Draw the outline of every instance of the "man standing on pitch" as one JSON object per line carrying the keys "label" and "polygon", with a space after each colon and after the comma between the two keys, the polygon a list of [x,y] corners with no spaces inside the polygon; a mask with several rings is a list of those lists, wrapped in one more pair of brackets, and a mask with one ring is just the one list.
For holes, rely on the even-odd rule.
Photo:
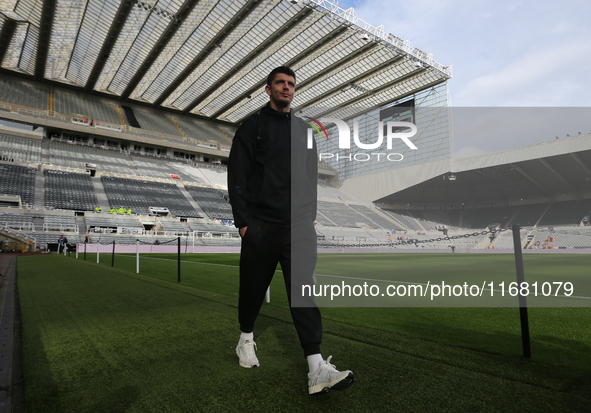
{"label": "man standing on pitch", "polygon": [[240,264],[239,319],[241,334],[236,350],[240,366],[250,368],[260,365],[255,353],[254,325],[277,265],[281,264],[292,316],[309,368],[308,381],[309,395],[347,388],[354,382],[353,373],[349,371],[339,372],[330,362],[330,357],[325,362],[320,353],[322,334],[322,322],[319,308],[312,302],[303,302],[297,294],[298,304],[293,304],[292,291],[301,291],[301,286],[313,283],[313,275],[316,263],[316,235],[313,225],[316,216],[317,190],[317,148],[307,149],[306,124],[294,116],[291,107],[296,81],[295,73],[289,68],[283,66],[275,69],[269,74],[265,90],[271,100],[259,113],[247,118],[236,132],[228,163],[228,187],[235,223],[242,238]]}

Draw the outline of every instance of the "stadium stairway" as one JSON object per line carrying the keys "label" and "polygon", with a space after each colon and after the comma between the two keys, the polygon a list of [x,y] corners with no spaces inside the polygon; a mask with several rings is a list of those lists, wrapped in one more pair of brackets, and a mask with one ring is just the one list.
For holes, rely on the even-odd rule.
{"label": "stadium stairway", "polygon": [[402,228],[398,222],[391,217],[386,214],[379,209],[376,208],[372,205],[370,208],[371,212],[372,211],[386,220]]}
{"label": "stadium stairway", "polygon": [[196,169],[195,167],[194,173],[195,173],[201,178],[204,183],[208,183],[211,184],[211,182],[209,180],[198,167]]}
{"label": "stadium stairway", "polygon": [[35,207],[40,208],[44,208],[44,175],[41,170],[37,170],[35,174],[35,186],[34,197],[33,202]]}
{"label": "stadium stairway", "polygon": [[45,138],[42,140],[41,149],[41,162],[44,163],[49,163],[50,161],[50,139]]}
{"label": "stadium stairway", "polygon": [[491,246],[490,238],[487,236],[480,242],[475,246],[471,248],[473,249],[486,249],[490,246]]}
{"label": "stadium stairway", "polygon": [[133,165],[133,169],[135,169],[136,173],[139,174],[140,174],[140,172],[135,163],[129,152],[125,152],[125,159],[128,161],[129,165]]}
{"label": "stadium stairway", "polygon": [[43,231],[43,226],[44,222],[43,218],[34,217],[32,220],[36,233],[37,231],[39,232]]}
{"label": "stadium stairway", "polygon": [[379,225],[366,215],[359,211],[354,209],[350,205],[346,204],[348,208],[355,212],[356,213],[361,216],[367,221],[366,226],[369,227],[371,226],[380,227]]}
{"label": "stadium stairway", "polygon": [[340,226],[333,221],[326,215],[322,214],[320,211],[317,211],[317,215],[321,216],[322,217],[326,220],[332,223],[335,227],[339,227]]}
{"label": "stadium stairway", "polygon": [[[97,196],[97,199],[102,210],[106,212],[109,211],[110,205],[102,182],[99,177],[91,177],[92,182]],[[84,227],[79,227],[82,228]]]}
{"label": "stadium stairway", "polygon": [[83,242],[84,240],[85,234],[87,233],[86,224],[84,217],[85,216],[76,216],[76,225],[78,225],[79,232],[78,232],[77,236],[72,235],[70,240],[69,240],[71,243],[76,242]]}
{"label": "stadium stairway", "polygon": [[200,216],[204,217],[208,217],[208,216],[197,203],[194,199],[189,193],[181,182],[176,182],[177,186],[181,192],[185,197],[193,208],[197,211]]}

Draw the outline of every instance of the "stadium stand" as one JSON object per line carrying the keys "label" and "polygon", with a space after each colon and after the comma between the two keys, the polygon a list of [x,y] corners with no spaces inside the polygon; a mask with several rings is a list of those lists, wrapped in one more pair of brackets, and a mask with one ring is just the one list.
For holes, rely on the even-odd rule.
{"label": "stadium stand", "polygon": [[72,215],[59,215],[45,214],[43,218],[43,231],[49,231],[72,232],[80,232],[74,216]]}
{"label": "stadium stand", "polygon": [[26,204],[33,206],[35,190],[35,178],[36,168],[26,167],[9,163],[0,163],[0,174],[2,178],[0,181],[0,194],[17,195],[21,196],[21,201],[23,205]]}
{"label": "stadium stand", "polygon": [[62,114],[76,114],[86,116],[88,120],[101,121],[117,124],[121,123],[115,108],[112,104],[106,103],[100,100],[94,99],[90,96],[86,95],[82,97],[78,94],[62,92],[56,90],[55,94],[55,111]]}
{"label": "stadium stand", "polygon": [[379,215],[374,211],[363,205],[349,204],[348,206],[354,210],[359,214],[368,220],[367,224],[372,227],[379,228],[390,229],[402,229],[402,227],[394,223]]}
{"label": "stadium stand", "polygon": [[149,214],[149,207],[164,207],[168,208],[171,214],[176,217],[185,217],[200,218],[200,216],[190,204],[175,184],[169,183],[149,181],[127,178],[100,176],[111,207],[118,208],[122,206],[125,208],[131,208],[134,213]]}
{"label": "stadium stand", "polygon": [[86,163],[95,164],[97,169],[111,172],[127,174],[136,174],[137,172],[134,165],[127,159],[126,154],[117,149],[111,150],[60,142],[53,140],[50,143],[50,162],[53,164],[79,168],[85,168]]}
{"label": "stadium stand", "polygon": [[[23,231],[19,233],[26,234],[26,236],[35,240],[37,244],[37,248],[42,249],[47,249],[47,244],[57,243],[60,236],[60,232],[37,232]],[[66,234],[68,239],[68,243],[74,243],[78,242],[78,236]]]}
{"label": "stadium stand", "polygon": [[[158,220],[162,226],[163,230],[164,230],[166,235],[174,235],[187,234],[191,232],[191,229],[184,223],[178,220],[159,218]],[[172,232],[174,234],[169,234]]]}
{"label": "stadium stand", "polygon": [[178,162],[168,162],[169,166],[174,169],[175,173],[179,175],[181,179],[192,182],[203,184],[206,183],[202,177],[203,176],[198,168],[190,165]]}
{"label": "stadium stand", "polygon": [[[169,245],[176,246],[179,238],[176,236],[164,235],[160,234],[156,235],[126,235],[102,234],[90,234],[88,242],[90,244],[111,245],[114,240],[116,245],[134,245],[139,241],[139,245]],[[193,245],[198,246],[202,246],[204,245],[200,238],[197,238],[181,236],[181,246],[183,249],[192,247]],[[93,252],[97,250],[92,247],[88,247],[88,251]]]}
{"label": "stadium stand", "polygon": [[47,110],[48,94],[48,89],[44,86],[40,84],[34,84],[26,82],[22,82],[13,78],[9,79],[0,78],[0,101],[4,102],[13,103],[31,108]]}
{"label": "stadium stand", "polygon": [[[379,210],[401,225],[394,224],[366,206],[344,202],[348,197],[337,189],[323,182],[319,182],[319,207],[317,232],[322,246],[334,246],[350,243],[369,248],[375,243],[386,244],[399,242],[400,233],[395,230],[410,229],[404,240],[428,240],[442,237],[442,233],[436,229],[442,225],[449,227],[451,237],[458,228],[482,229],[493,222],[506,226],[518,221],[522,226],[531,226],[537,222],[540,227],[530,231],[532,238],[526,248],[569,249],[591,247],[591,230],[578,226],[591,209],[591,200],[572,201],[462,210]],[[186,182],[210,182],[222,187],[226,186],[226,173],[223,167],[211,166],[188,160],[175,161],[167,157],[140,155],[128,156],[124,151],[95,148],[90,144],[71,143],[55,140],[48,144],[53,162],[66,166],[84,167],[84,163],[95,163],[99,169],[110,172],[139,173],[148,176],[167,178],[173,173]],[[60,233],[54,231],[73,233],[77,230],[75,216],[59,216],[47,211],[36,222],[10,214],[3,216],[6,221],[0,221],[0,225],[24,232],[41,241],[40,246],[55,242]],[[204,238],[196,241],[197,245],[220,246],[240,246],[237,229],[214,221],[192,220],[186,223],[160,218],[160,230],[168,234],[181,234],[196,231]],[[135,243],[138,235],[125,235],[128,227],[144,234],[143,226],[136,217],[104,216],[92,214],[86,217],[87,231],[102,243]],[[218,189],[186,185],[186,189],[209,217],[232,220],[231,209],[225,198],[228,193]],[[455,239],[452,243],[458,248],[470,249],[477,248],[513,249],[510,232],[503,232],[491,244],[486,236]],[[39,161],[43,154],[42,141],[10,135],[0,135],[0,142],[12,142],[21,147],[30,161]],[[0,163],[0,167],[31,172],[30,189],[34,188],[35,169],[9,163]],[[68,198],[66,205],[50,205],[46,202],[47,207],[93,210],[97,203],[93,201],[85,207],[72,206]],[[419,244],[419,248],[450,248],[452,240]],[[415,244],[394,246],[403,249],[416,249]],[[190,212],[181,215],[173,211],[173,215],[190,217],[195,211],[190,207]],[[45,171],[46,185],[52,181],[47,175],[56,173]],[[6,184],[8,175],[3,174],[0,184]],[[152,242],[154,235],[144,237],[148,243]],[[70,241],[77,239],[77,235],[69,235]],[[166,199],[163,205],[173,209]],[[48,190],[47,201],[53,199]],[[18,184],[12,187],[22,189],[22,185]],[[357,229],[357,224],[368,226]],[[80,174],[88,180],[88,175]],[[183,200],[178,194],[175,198]]]}
{"label": "stadium stand", "polygon": [[542,218],[538,225],[547,225],[551,223],[555,225],[578,225],[583,217],[591,208],[590,202],[580,201],[573,201],[569,203],[554,203],[554,209],[561,208],[561,210],[555,214],[564,218],[556,219],[548,215],[551,210],[543,214],[549,204],[540,204],[524,205],[477,209],[453,210],[428,210],[422,211],[382,210],[388,215],[409,229],[422,228],[427,231],[432,231],[441,226],[445,226],[449,228],[480,229],[486,228],[489,224],[496,223],[502,226],[509,226],[513,223],[519,223],[523,226],[532,226]]}
{"label": "stadium stand", "polygon": [[227,200],[227,193],[218,189],[186,185],[185,188],[193,198],[208,216],[210,219],[233,220],[233,217],[230,205]]}
{"label": "stadium stand", "polygon": [[11,158],[16,161],[40,163],[41,161],[41,140],[32,139],[28,139],[17,136],[4,133],[0,133],[0,160],[8,160],[5,158]]}
{"label": "stadium stand", "polygon": [[184,160],[180,159],[176,161],[170,160],[169,158],[161,159],[160,158],[148,155],[140,155],[136,153],[130,156],[135,167],[139,174],[143,176],[148,176],[158,178],[171,178],[171,175],[178,175],[179,179],[190,182],[201,183],[205,183],[197,167],[193,166],[193,162],[189,160]]}
{"label": "stadium stand", "polygon": [[356,212],[356,210],[343,203],[335,202],[318,201],[318,210],[324,215],[330,217],[331,220],[339,226],[347,228],[353,228],[358,227],[357,223],[363,223],[371,226],[371,221]]}
{"label": "stadium stand", "polygon": [[174,125],[171,120],[165,114],[156,112],[148,112],[139,108],[134,108],[134,113],[142,129],[158,132],[174,136],[182,136],[178,129]]}
{"label": "stadium stand", "polygon": [[410,229],[414,229],[421,228],[421,224],[411,215],[410,211],[394,211],[390,210],[382,209],[382,213],[383,212],[402,226],[402,228]]}
{"label": "stadium stand", "polygon": [[116,230],[119,228],[134,228],[143,230],[143,226],[135,215],[126,216],[125,215],[90,214],[85,216],[86,232],[92,232],[94,231],[99,232],[103,230]]}
{"label": "stadium stand", "polygon": [[44,170],[45,182],[45,206],[51,208],[71,210],[91,211],[95,209],[98,204],[98,201],[90,175],[79,173],[50,170]]}
{"label": "stadium stand", "polygon": [[[145,244],[154,244],[157,239],[162,244],[177,245],[173,242],[177,241],[177,237],[165,236],[146,236],[136,235],[138,236],[122,235],[94,234],[90,234],[89,241],[92,244],[98,244],[105,245],[112,244],[114,240],[117,245],[135,245],[139,239],[139,242]],[[186,241],[182,241],[184,246]]]}
{"label": "stadium stand", "polygon": [[[132,155],[132,161],[140,175],[153,177],[160,178],[170,178],[170,174],[179,174],[171,168],[171,166],[164,161],[155,158]],[[180,179],[184,179],[183,177]]]}
{"label": "stadium stand", "polygon": [[[500,233],[496,239],[495,238],[491,244],[490,242],[490,248],[494,247],[496,249],[513,249],[514,247],[513,235],[511,231],[506,231],[501,233]],[[522,234],[522,242],[526,238],[526,234]]]}
{"label": "stadium stand", "polygon": [[[202,122],[179,118],[175,118],[175,120],[188,137],[194,138],[203,141],[208,141],[212,140],[222,145],[230,146],[231,142],[226,139],[219,129],[214,126]],[[232,140],[233,134],[228,137]]]}
{"label": "stadium stand", "polygon": [[318,210],[317,213],[316,222],[321,225],[324,226],[339,226],[333,222]]}
{"label": "stadium stand", "polygon": [[240,238],[233,238],[213,237],[202,237],[201,240],[205,246],[224,246],[237,247],[241,245],[241,241]]}
{"label": "stadium stand", "polygon": [[217,128],[230,140],[223,143],[227,146],[231,140],[232,141],[234,137],[237,130],[237,128],[232,128],[225,125],[221,125]]}
{"label": "stadium stand", "polygon": [[[0,81],[0,110],[6,118],[22,114],[38,118],[25,121],[45,127],[46,135],[70,136],[74,142],[34,140],[6,134],[0,134],[0,159],[4,155],[17,161],[40,163],[47,161],[60,166],[82,168],[89,162],[102,172],[166,178],[167,183],[102,175],[102,181],[111,207],[131,207],[133,213],[148,214],[148,206],[166,206],[176,217],[199,218],[183,190],[170,181],[170,174],[177,175],[183,181],[226,188],[227,174],[224,167],[192,161],[207,158],[223,163],[237,127],[217,121],[239,122],[265,100],[242,94],[262,81],[264,70],[255,69],[250,73],[238,73],[247,66],[217,66],[216,57],[210,62],[215,72],[234,73],[239,82],[209,82],[207,72],[200,89],[213,94],[209,96],[189,93],[188,100],[218,100],[208,108],[221,111],[206,122],[202,105],[171,114],[177,104],[165,96],[148,97],[111,88],[81,83],[73,73],[100,67],[100,62],[70,60],[63,54],[70,68],[63,79],[46,77],[41,84],[22,71],[18,78],[5,75]],[[441,226],[448,228],[451,236],[462,233],[458,228],[480,230],[492,223],[508,226],[515,222],[528,227],[522,235],[529,247],[586,248],[591,246],[591,228],[578,226],[591,209],[591,199],[558,202],[554,200],[589,197],[588,188],[591,153],[584,145],[574,146],[573,138],[553,152],[540,147],[524,149],[525,153],[509,164],[493,159],[494,167],[484,167],[483,157],[465,161],[453,185],[449,184],[447,171],[411,187],[362,201],[376,203],[385,196],[394,198],[391,204],[401,209],[381,210],[389,219],[363,205],[355,204],[355,185],[347,186],[353,199],[321,179],[318,188],[317,232],[325,246],[348,242],[370,243],[406,240],[429,240],[442,237]],[[99,203],[89,175],[46,170],[44,176],[46,192],[44,199],[37,169],[0,162],[0,194],[20,195],[24,205],[44,200],[47,207],[90,211]],[[34,214],[0,214],[0,226],[26,231],[43,244],[56,242],[59,235],[50,231],[74,231],[81,218],[44,211]],[[104,243],[135,243],[138,238],[153,244],[154,236],[132,236],[126,231],[146,233],[140,217],[87,213],[84,220],[93,241]],[[198,232],[206,235],[198,245],[240,246],[236,228],[216,221],[167,219],[150,217],[165,232]],[[211,219],[233,220],[226,191],[202,186],[184,185],[187,191]],[[438,65],[416,73],[402,70],[420,56],[397,55],[401,77],[413,73],[415,85],[439,84],[446,93],[447,66]],[[330,63],[326,67],[300,68],[305,76],[316,69],[330,85],[330,89],[347,94],[352,77],[336,63],[335,77]],[[456,240],[452,243],[467,248],[513,248],[511,233],[506,230],[490,243],[486,234]],[[385,84],[378,77],[367,80],[388,91],[387,105],[401,94],[395,90],[403,84],[384,76]],[[479,203],[496,202],[512,205],[478,209],[454,209],[456,201],[468,196],[474,207]],[[349,51],[362,50],[348,47],[336,55],[332,47],[325,48],[329,62],[349,59]],[[128,96],[152,103],[152,109],[137,105],[119,110],[120,104],[128,104]],[[68,48],[86,37],[51,39],[56,46]],[[127,59],[119,65],[104,70],[135,75]],[[95,128],[70,118],[76,113],[95,121]],[[134,40],[140,47],[151,25],[144,25]],[[63,130],[47,130],[49,123],[40,120],[62,120]],[[111,123],[117,127],[107,133],[96,127],[96,121]],[[420,247],[448,248],[450,240],[425,244]],[[113,100],[102,94],[100,99],[88,93],[89,89],[112,93]],[[99,141],[115,144],[116,150],[92,146]],[[405,98],[419,90],[409,84],[403,87]],[[418,209],[429,202],[442,204],[440,209]],[[143,146],[143,156],[121,148]],[[172,149],[168,142],[183,143],[189,150]],[[162,84],[185,83],[181,78],[170,77]],[[162,52],[148,46],[143,51],[154,57]],[[283,37],[266,37],[267,47]],[[82,30],[72,19],[73,33]],[[178,163],[169,156],[176,151],[180,158]],[[180,112],[199,114],[199,119],[184,115]],[[416,245],[401,245],[401,249],[416,249]],[[69,82],[68,89],[62,89],[59,82]],[[162,243],[177,238],[161,236]],[[117,18],[113,29],[124,22]],[[159,81],[153,77],[142,81]],[[166,112],[156,108],[165,105]],[[47,67],[55,62],[42,62]],[[381,185],[373,182],[366,186]]]}
{"label": "stadium stand", "polygon": [[213,185],[225,187],[227,186],[227,171],[220,166],[216,167],[212,167],[210,168],[204,167],[199,168],[203,174],[209,181]]}
{"label": "stadium stand", "polygon": [[432,231],[437,230],[438,226],[436,222],[434,222],[420,217],[416,217],[418,218],[415,218],[420,225],[420,227],[427,231]]}
{"label": "stadium stand", "polygon": [[331,241],[354,242],[371,242],[386,241],[386,238],[380,234],[378,236],[369,234],[365,229],[342,228],[326,227],[316,226],[316,231],[322,240]]}
{"label": "stadium stand", "polygon": [[192,231],[196,231],[199,233],[209,233],[218,235],[221,234],[238,234],[238,229],[233,226],[223,225],[217,222],[198,221],[194,220],[188,220],[187,224]]}
{"label": "stadium stand", "polygon": [[[325,245],[336,245],[343,242],[374,243],[397,242],[399,234],[386,232],[407,229],[406,239],[428,240],[442,237],[440,226],[448,227],[452,236],[458,228],[479,230],[494,222],[506,227],[514,223],[529,227],[539,225],[528,233],[533,236],[526,248],[543,248],[554,249],[591,248],[590,229],[579,227],[582,218],[591,211],[591,199],[567,201],[505,206],[496,206],[492,208],[454,209],[453,205],[441,210],[380,210],[399,225],[363,205],[343,202],[351,198],[321,179],[318,185],[319,208],[317,232]],[[0,157],[5,154],[17,161],[41,163],[44,158],[57,165],[83,168],[85,163],[92,163],[103,172],[144,175],[156,178],[170,178],[171,174],[178,175],[181,180],[224,188],[227,184],[227,174],[224,167],[162,155],[158,157],[134,152],[132,156],[120,148],[124,142],[116,139],[117,150],[92,146],[93,139],[105,140],[110,139],[94,129],[88,129],[98,134],[81,137],[64,131],[63,136],[76,136],[77,142],[65,143],[64,138],[46,143],[5,133],[0,135]],[[0,92],[0,101],[10,102],[41,111],[47,109],[47,94],[55,90],[55,112],[84,114],[87,118],[120,124],[115,105],[95,98],[18,81],[11,81],[9,89],[15,93],[8,96],[5,89]],[[120,194],[112,200],[105,183],[106,176],[102,178],[112,206],[132,207],[133,212],[147,213],[146,206],[167,206],[174,217],[198,217],[198,213],[189,204],[181,205],[186,200],[173,183],[166,183],[168,189],[153,189],[151,181],[141,195]],[[218,222],[190,221],[186,223],[160,218],[161,231],[178,233],[196,231],[207,236],[197,245],[239,246],[236,228],[223,225]],[[50,231],[75,232],[76,218],[55,216],[46,211],[45,216],[36,220],[3,216],[7,221],[0,225],[27,232],[32,236],[54,243],[59,234]],[[186,140],[167,114],[150,112],[140,108],[135,110],[144,129],[129,128],[131,133],[153,139],[153,146],[163,146],[162,141],[180,142]],[[35,169],[9,163],[0,163],[0,193],[21,195],[23,203],[34,204]],[[226,193],[222,190],[186,184],[186,189],[209,217],[224,220],[233,220]],[[205,142],[213,140],[227,150],[230,144],[224,136],[232,137],[235,131],[231,128],[179,116],[174,119],[188,136]],[[454,245],[461,248],[513,248],[512,239],[509,231],[501,233],[491,244],[486,235],[454,240]],[[102,244],[107,233],[116,232],[122,228],[132,228],[144,232],[143,226],[134,216],[130,221],[98,224]],[[94,199],[86,206],[72,205],[65,190],[59,206],[50,189],[44,202],[47,207],[83,210],[93,210],[97,203]],[[135,242],[136,236],[116,235],[112,233],[110,240]],[[449,241],[420,245],[426,248],[449,248]],[[52,184],[53,172],[45,171],[45,186]],[[163,196],[154,199],[154,190]],[[34,115],[43,118],[42,111]],[[94,218],[86,217],[88,230],[88,223]],[[398,248],[417,248],[406,245]],[[584,161],[586,155],[577,154]],[[175,195],[166,193],[169,188]]]}
{"label": "stadium stand", "polygon": [[[571,228],[566,228],[551,230],[541,230],[535,235],[534,240],[540,239],[541,240],[546,240],[550,237],[554,240],[549,243],[549,245],[559,248],[577,249],[578,248],[591,248],[591,228]],[[544,245],[542,241],[540,245]]]}
{"label": "stadium stand", "polygon": [[35,231],[35,226],[34,226],[32,217],[28,215],[22,214],[4,213],[0,215],[0,228],[9,228],[18,230],[23,231]]}

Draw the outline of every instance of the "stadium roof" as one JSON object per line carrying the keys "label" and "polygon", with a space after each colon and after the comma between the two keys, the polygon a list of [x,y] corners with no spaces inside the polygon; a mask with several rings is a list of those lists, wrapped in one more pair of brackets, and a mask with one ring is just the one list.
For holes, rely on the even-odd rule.
{"label": "stadium roof", "polygon": [[460,159],[450,159],[421,164],[346,180],[343,184],[345,189],[362,199],[401,207],[407,205],[450,205],[504,202],[514,203],[549,202],[591,198],[591,135],[587,134],[560,140],[533,145],[511,150]]}
{"label": "stadium roof", "polygon": [[347,107],[350,115],[392,102],[451,78],[451,67],[437,63],[432,55],[412,47],[410,43],[384,31],[384,26],[375,27],[358,18],[352,8],[345,10],[325,0],[208,0],[95,0],[83,1],[61,0],[0,0],[0,59],[2,69],[17,72],[43,82],[62,82],[89,93],[108,94],[117,99],[139,101],[157,108],[164,107],[213,119],[236,123],[263,106],[268,99],[263,89],[264,80],[271,69],[280,65],[289,65],[296,71],[299,91],[294,101],[294,107]]}

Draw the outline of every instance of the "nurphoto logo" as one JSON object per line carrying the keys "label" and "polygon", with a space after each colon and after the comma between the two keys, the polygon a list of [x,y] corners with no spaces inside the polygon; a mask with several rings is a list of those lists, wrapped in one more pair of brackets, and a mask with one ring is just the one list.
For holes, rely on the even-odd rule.
{"label": "nurphoto logo", "polygon": [[[318,120],[312,118],[306,117],[309,120],[305,122],[313,127],[308,129],[307,140],[307,145],[308,149],[313,149],[313,134],[315,129],[322,138],[328,139],[328,134],[323,124],[333,123],[337,128],[339,136],[338,145],[339,149],[351,149],[351,132],[349,126],[345,121],[334,118],[322,118]],[[386,121],[386,150],[392,150],[394,139],[399,139],[407,145],[409,149],[414,150],[418,149],[409,139],[417,134],[417,126],[410,122],[392,121]],[[350,161],[365,162],[370,160],[373,156],[379,161],[382,159],[398,162],[403,160],[403,155],[399,153],[383,152],[361,153],[350,153],[347,155],[341,155],[338,153],[319,153],[320,160],[325,160],[333,158],[337,160],[346,159]],[[357,148],[364,150],[374,150],[383,146],[384,136],[384,122],[378,120],[378,136],[376,141],[372,143],[364,143],[359,140],[359,129],[358,122],[354,122],[353,127],[353,142]]]}

